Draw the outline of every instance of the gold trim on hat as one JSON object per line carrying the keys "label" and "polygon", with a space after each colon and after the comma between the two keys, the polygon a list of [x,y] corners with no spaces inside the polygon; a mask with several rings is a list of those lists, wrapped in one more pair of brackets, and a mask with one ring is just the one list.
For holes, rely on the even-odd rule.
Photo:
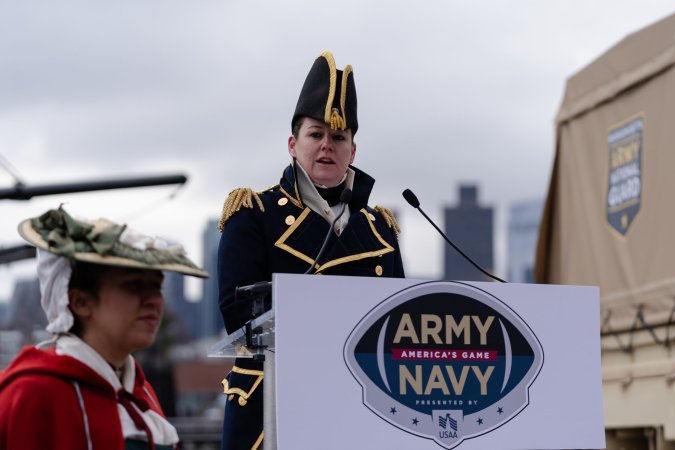
{"label": "gold trim on hat", "polygon": [[324,122],[327,124],[331,124],[332,106],[335,95],[337,78],[336,67],[334,59],[332,54],[328,51],[324,51],[319,56],[325,58],[327,63],[329,67],[329,90],[328,97],[326,100],[325,112],[324,117]]}
{"label": "gold trim on hat", "polygon": [[352,70],[351,66],[347,65],[343,71],[340,96],[340,106],[342,111],[332,107],[334,101],[337,88],[337,71],[335,62],[332,54],[328,51],[323,51],[320,56],[325,58],[329,68],[329,91],[326,103],[324,117],[324,122],[330,125],[332,130],[346,130],[346,120],[345,107],[346,101],[347,79]]}
{"label": "gold trim on hat", "polygon": [[336,108],[332,108],[332,111],[330,119],[330,125],[331,129],[336,130],[344,130],[346,125],[338,109]]}
{"label": "gold trim on hat", "polygon": [[342,87],[340,101],[342,115],[343,125],[343,130],[347,127],[346,107],[347,83],[349,76],[352,72],[352,65],[348,65],[343,69],[342,82]]}

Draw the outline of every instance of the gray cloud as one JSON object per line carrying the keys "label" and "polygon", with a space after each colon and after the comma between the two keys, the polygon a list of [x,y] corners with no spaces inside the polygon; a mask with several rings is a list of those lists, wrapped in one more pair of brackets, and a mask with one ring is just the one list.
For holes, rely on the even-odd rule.
{"label": "gray cloud", "polygon": [[[503,210],[511,201],[545,195],[553,150],[553,122],[564,88],[565,79],[631,32],[672,12],[669,0],[645,0],[636,11],[633,2],[539,2],[531,0],[474,2],[428,1],[422,2],[345,0],[339,4],[298,0],[285,1],[115,2],[72,1],[49,3],[30,1],[0,3],[0,152],[32,183],[181,171],[190,174],[190,182],[170,201],[171,188],[45,198],[26,203],[3,201],[0,218],[1,246],[19,241],[14,229],[19,220],[64,200],[85,215],[104,215],[114,218],[131,217],[140,229],[181,239],[195,257],[200,258],[199,240],[206,218],[218,215],[223,197],[239,185],[262,189],[274,183],[289,158],[286,149],[290,120],[302,82],[316,54],[327,48],[334,53],[338,66],[353,64],[359,98],[359,127],[356,164],[377,178],[373,201],[401,210],[404,250],[411,274],[439,274],[440,250],[428,250],[439,245],[399,197],[402,189],[413,187],[431,215],[439,217],[442,205],[453,203],[459,181],[480,181],[484,201]],[[0,171],[0,188],[12,185],[12,177]]]}

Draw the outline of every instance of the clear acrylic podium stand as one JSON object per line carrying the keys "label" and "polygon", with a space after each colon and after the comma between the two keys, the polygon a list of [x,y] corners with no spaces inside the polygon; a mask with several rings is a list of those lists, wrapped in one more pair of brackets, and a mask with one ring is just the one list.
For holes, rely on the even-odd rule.
{"label": "clear acrylic podium stand", "polygon": [[211,346],[208,352],[208,357],[223,357],[227,358],[248,357],[253,357],[256,355],[273,354],[275,350],[275,331],[274,308],[249,322],[253,334],[250,339],[247,338],[245,328],[242,328],[225,337]]}
{"label": "clear acrylic podium stand", "polygon": [[208,352],[208,357],[241,358],[253,358],[264,361],[263,393],[264,397],[263,418],[263,427],[264,433],[263,450],[276,450],[276,412],[275,389],[275,330],[274,307],[270,310],[250,321],[247,326],[232,333],[211,346]]}

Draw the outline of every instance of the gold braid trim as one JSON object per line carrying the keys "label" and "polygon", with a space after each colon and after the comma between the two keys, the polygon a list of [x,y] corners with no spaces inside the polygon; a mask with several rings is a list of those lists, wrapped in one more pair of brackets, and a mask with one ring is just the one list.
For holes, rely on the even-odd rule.
{"label": "gold braid trim", "polygon": [[243,207],[249,208],[253,208],[253,200],[254,198],[261,212],[265,211],[263,204],[257,192],[256,192],[249,188],[237,188],[230,192],[224,203],[220,219],[218,225],[218,229],[222,232],[225,224],[231,217]]}
{"label": "gold braid trim", "polygon": [[257,450],[260,446],[263,440],[264,436],[264,432],[265,431],[261,432],[259,436],[251,449],[252,450]]}
{"label": "gold braid trim", "polygon": [[245,369],[237,366],[233,366],[232,371],[233,372],[245,375],[256,377],[255,381],[248,392],[245,391],[239,387],[233,387],[229,385],[229,381],[227,377],[223,379],[221,383],[223,386],[223,393],[228,396],[228,401],[234,400],[234,396],[238,394],[238,404],[242,407],[246,405],[249,398],[260,384],[263,382],[264,374],[262,370]]}
{"label": "gold braid trim", "polygon": [[342,79],[341,89],[340,104],[342,113],[343,127],[339,129],[344,130],[347,125],[346,108],[345,110],[346,104],[347,86],[348,78],[352,71],[351,65],[347,65],[343,70]]}
{"label": "gold braid trim", "polygon": [[324,122],[327,124],[331,124],[332,129],[332,106],[335,96],[336,91],[337,75],[335,62],[332,54],[328,51],[323,51],[319,56],[325,59],[329,67],[329,90],[328,97],[326,101],[324,117]]}
{"label": "gold braid trim", "polygon": [[344,120],[339,111],[337,108],[333,108],[330,120],[330,123],[331,129],[336,130],[344,130],[346,125]]}
{"label": "gold braid trim", "polygon": [[400,234],[400,228],[398,224],[392,211],[387,208],[380,206],[375,206],[374,209],[381,214],[384,218],[386,223],[389,228],[393,228],[397,236]]}

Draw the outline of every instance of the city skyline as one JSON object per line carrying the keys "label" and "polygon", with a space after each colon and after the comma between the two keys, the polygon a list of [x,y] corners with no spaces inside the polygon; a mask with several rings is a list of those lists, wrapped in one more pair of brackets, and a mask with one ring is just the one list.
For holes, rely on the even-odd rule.
{"label": "city skyline", "polygon": [[[205,220],[217,216],[228,193],[239,186],[262,190],[277,182],[290,157],[287,148],[291,117],[302,83],[314,58],[323,50],[331,50],[339,67],[352,64],[359,98],[359,125],[355,165],[377,179],[370,202],[398,211],[401,247],[409,277],[440,277],[443,255],[442,241],[400,195],[405,188],[413,189],[429,216],[440,222],[444,206],[453,202],[456,185],[467,180],[479,180],[484,201],[496,208],[497,234],[501,232],[509,203],[526,196],[543,196],[548,184],[554,148],[554,120],[567,79],[629,34],[674,12],[671,1],[647,0],[638,5],[611,1],[546,3],[526,1],[457,4],[435,0],[412,7],[410,2],[390,1],[385,6],[350,0],[339,7],[303,0],[267,4],[207,1],[196,4],[127,2],[95,6],[81,0],[50,5],[27,0],[0,4],[0,60],[5,68],[0,77],[0,154],[14,170],[0,172],[0,187],[9,188],[18,182],[30,184],[184,172],[190,180],[181,188],[161,187],[47,197],[24,202],[4,201],[0,227],[3,247],[22,243],[16,233],[17,222],[64,203],[69,212],[86,217],[104,217],[181,242],[196,261],[201,261],[200,234]],[[495,271],[503,276],[505,235],[495,234]],[[2,281],[32,271],[16,266],[0,269]],[[331,17],[345,29],[330,34],[316,17]],[[0,283],[0,297],[7,297],[7,281]],[[188,292],[200,290],[188,281]]]}
{"label": "city skyline", "polygon": [[[165,291],[175,293],[167,297],[167,304],[171,304],[171,299],[176,296],[175,291],[181,291],[182,299],[190,303],[197,303],[206,297],[211,298],[212,310],[217,311],[217,283],[216,278],[217,256],[217,247],[219,239],[219,233],[216,227],[218,219],[214,217],[207,220],[203,225],[201,237],[203,259],[199,262],[203,268],[211,273],[211,278],[205,280],[171,274],[167,278],[165,285]],[[533,255],[524,257],[523,253],[527,254],[527,249],[536,245],[536,227],[541,210],[542,199],[535,200],[527,198],[514,202],[507,211],[508,216],[502,224],[492,214],[489,219],[491,226],[490,235],[485,238],[490,240],[493,254],[497,252],[497,243],[493,241],[491,235],[503,234],[508,235],[513,233],[505,228],[500,231],[500,227],[514,228],[519,222],[513,219],[514,214],[520,216],[521,227],[520,241],[516,240],[516,245],[528,247],[519,251],[514,251],[514,244],[510,243],[511,237],[507,236],[506,246],[509,250],[503,256],[505,263],[504,269],[509,275],[512,271],[509,265],[517,266],[530,259],[533,260]],[[464,202],[468,202],[469,206],[475,205],[485,209],[496,210],[495,206],[485,204],[479,199],[480,185],[473,183],[464,183],[457,189],[458,197],[463,190],[465,195]],[[23,285],[34,282],[36,278],[36,268],[32,267],[32,271],[27,271],[25,275],[16,279],[17,284]],[[459,257],[445,242],[441,241],[437,250],[449,253],[453,261]],[[11,289],[9,295],[5,297],[0,297],[0,308],[7,308],[15,289]],[[460,210],[466,206],[460,197],[454,206],[449,204],[446,208],[446,212],[453,209]],[[476,257],[472,252],[472,247],[469,243],[468,247],[460,246],[470,257]],[[188,281],[199,285],[199,289],[187,289]],[[443,266],[438,268],[439,274],[447,273],[447,268]],[[31,266],[37,266],[34,260],[22,262]],[[446,234],[451,235],[452,231],[448,229],[446,222],[445,227]],[[511,261],[510,256],[517,253],[517,260]],[[431,225],[427,224],[430,233],[435,233]],[[212,325],[207,325],[206,329],[212,330],[216,328]],[[217,316],[218,325],[221,319]],[[438,226],[444,226],[440,221]],[[0,309],[1,315],[4,309]]]}

